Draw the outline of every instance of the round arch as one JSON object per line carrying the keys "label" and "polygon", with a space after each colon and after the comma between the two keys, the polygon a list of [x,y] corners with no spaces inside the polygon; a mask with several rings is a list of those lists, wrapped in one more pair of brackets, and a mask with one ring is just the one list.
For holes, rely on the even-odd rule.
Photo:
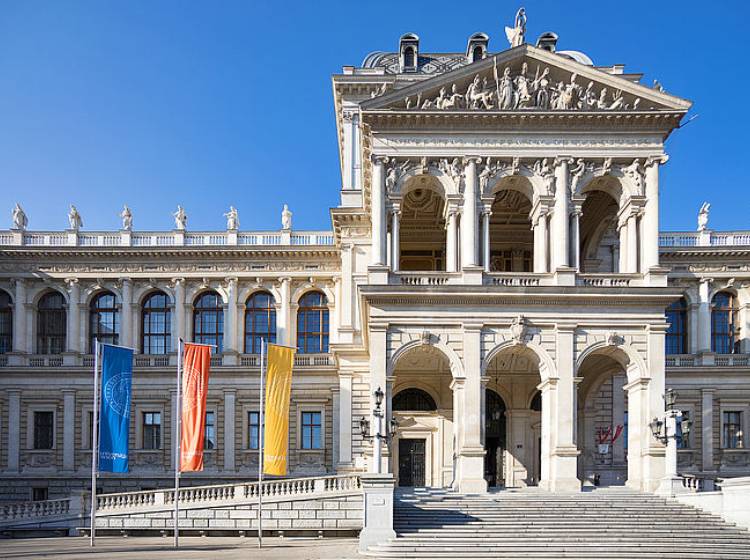
{"label": "round arch", "polygon": [[543,347],[532,341],[521,344],[513,340],[507,340],[493,347],[486,355],[482,362],[481,369],[482,376],[486,375],[487,369],[497,355],[505,351],[521,346],[529,349],[536,355],[539,360],[539,372],[542,382],[548,379],[557,377],[557,372],[555,364],[551,357]]}
{"label": "round arch", "polygon": [[515,190],[525,195],[532,204],[541,196],[548,195],[541,178],[524,169],[519,169],[515,175],[508,172],[501,172],[492,177],[482,191],[482,196],[488,198],[494,198],[495,195],[502,190]]}
{"label": "round arch", "polygon": [[300,299],[308,293],[317,291],[324,294],[327,300],[327,304],[330,309],[333,306],[335,302],[334,294],[330,288],[324,285],[313,283],[307,283],[296,288],[292,294],[291,301],[292,305],[298,305]]}
{"label": "round arch", "polygon": [[170,288],[158,285],[148,284],[149,285],[139,286],[133,293],[133,301],[136,302],[139,307],[143,307],[148,298],[149,298],[155,293],[163,293],[168,297],[170,307],[176,305],[174,291]]}
{"label": "round arch", "polygon": [[459,187],[451,177],[437,167],[430,166],[427,174],[420,169],[413,167],[406,172],[396,183],[393,188],[388,194],[390,198],[401,198],[410,191],[416,189],[428,189],[437,193],[445,200],[448,195],[455,194],[459,194]]}
{"label": "round arch", "polygon": [[241,289],[238,294],[237,302],[244,307],[250,298],[254,296],[258,293],[267,293],[271,295],[276,305],[279,305],[281,301],[281,295],[278,289],[271,285],[260,284]]}
{"label": "round arch", "polygon": [[429,342],[426,342],[421,339],[412,340],[404,344],[395,351],[388,361],[387,368],[387,375],[390,376],[394,375],[395,369],[401,358],[411,351],[423,345],[429,345],[437,349],[447,358],[451,373],[453,378],[461,378],[465,377],[463,364],[457,354],[438,337],[431,336]]}
{"label": "round arch", "polygon": [[222,286],[200,285],[186,291],[185,298],[187,304],[191,305],[192,307],[197,299],[207,292],[214,292],[218,294],[223,305],[226,306],[228,302],[228,295],[226,290]]}
{"label": "round arch", "polygon": [[31,304],[34,309],[38,309],[39,302],[44,296],[51,292],[56,292],[61,294],[63,298],[66,308],[68,307],[70,303],[69,296],[66,290],[61,288],[57,286],[42,286],[35,292],[31,298]]}
{"label": "round arch", "polygon": [[637,350],[627,343],[617,344],[610,344],[606,341],[600,341],[592,344],[584,349],[577,358],[575,364],[575,374],[578,375],[581,367],[587,357],[597,354],[602,354],[612,358],[627,372],[628,383],[640,378],[648,377],[646,363]]}

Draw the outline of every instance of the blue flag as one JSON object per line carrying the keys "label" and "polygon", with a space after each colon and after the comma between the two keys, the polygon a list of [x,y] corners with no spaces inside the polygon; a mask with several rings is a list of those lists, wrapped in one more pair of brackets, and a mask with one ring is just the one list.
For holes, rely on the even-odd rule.
{"label": "blue flag", "polygon": [[99,419],[100,426],[99,449],[99,471],[114,472],[128,472],[128,458],[133,350],[126,348],[103,345],[102,352],[101,404]]}

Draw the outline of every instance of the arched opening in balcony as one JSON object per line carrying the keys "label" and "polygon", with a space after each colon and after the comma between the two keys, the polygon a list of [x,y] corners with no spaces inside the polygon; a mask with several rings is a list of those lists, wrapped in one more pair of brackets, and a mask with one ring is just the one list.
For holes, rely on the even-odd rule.
{"label": "arched opening in balcony", "polygon": [[[423,187],[421,183],[415,188],[410,189],[403,195],[399,225],[397,251],[393,251],[392,259],[398,259],[398,269],[405,271],[446,271],[446,231],[445,200],[438,190],[427,183]],[[391,224],[391,236],[395,235]]]}
{"label": "arched opening in balcony", "polygon": [[532,188],[527,178],[514,176],[503,179],[500,183],[500,188],[495,193],[491,208],[491,214],[489,218],[489,251],[488,260],[490,272],[532,272],[534,268],[534,234],[531,217],[532,205]]}

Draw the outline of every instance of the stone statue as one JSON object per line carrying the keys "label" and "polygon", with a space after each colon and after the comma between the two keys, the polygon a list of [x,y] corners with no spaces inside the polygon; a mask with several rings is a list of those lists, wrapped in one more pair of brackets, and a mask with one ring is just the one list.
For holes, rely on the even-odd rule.
{"label": "stone statue", "polygon": [[586,166],[585,162],[582,158],[578,158],[576,162],[575,166],[570,169],[570,171],[572,178],[570,185],[570,189],[571,195],[575,194],[579,188],[580,182],[586,170]]}
{"label": "stone statue", "polygon": [[390,161],[387,171],[385,180],[387,192],[393,192],[400,179],[407,171],[410,165],[409,159],[399,164],[395,158]]}
{"label": "stone statue", "polygon": [[238,211],[232,206],[230,206],[229,211],[223,215],[227,218],[227,230],[235,230],[239,229],[239,224]]}
{"label": "stone statue", "polygon": [[504,110],[513,109],[515,104],[516,98],[514,83],[511,77],[511,71],[509,66],[504,69],[503,75],[499,83],[499,97],[498,102],[499,108]]}
{"label": "stone statue", "polygon": [[494,92],[489,89],[486,84],[486,80],[481,83],[479,74],[477,74],[469,85],[466,92],[465,97],[467,108],[474,109],[480,108],[480,104],[485,109],[492,109],[493,105],[492,101]]}
{"label": "stone statue", "polygon": [[284,204],[282,212],[282,229],[286,230],[290,230],[292,227],[292,212],[288,209],[288,205]]}
{"label": "stone statue", "polygon": [[526,108],[530,105],[531,97],[529,86],[529,79],[527,78],[528,66],[526,62],[523,62],[520,74],[516,77],[514,81],[516,92],[514,107],[522,109]]}
{"label": "stone statue", "polygon": [[18,202],[15,206],[12,213],[12,218],[13,224],[12,229],[23,231],[25,231],[28,225],[28,220],[26,215]]}
{"label": "stone statue", "polygon": [[636,157],[631,164],[622,168],[622,172],[632,181],[635,187],[637,195],[642,196],[644,191],[643,184],[644,179],[643,174],[643,167],[640,160]]}
{"label": "stone statue", "polygon": [[525,8],[521,7],[516,14],[513,28],[505,27],[506,36],[510,44],[511,48],[525,44],[525,37],[527,17],[526,16]]}
{"label": "stone statue", "polygon": [[580,90],[580,86],[576,84],[577,74],[572,72],[570,82],[560,89],[556,109],[563,110],[570,110],[578,108],[578,99]]}
{"label": "stone statue", "polygon": [[173,215],[175,222],[175,229],[182,231],[186,230],[187,216],[184,209],[181,205],[178,205],[176,212]]}
{"label": "stone statue", "polygon": [[128,206],[124,204],[124,207],[120,215],[122,222],[122,230],[128,231],[132,231],[132,213]]}
{"label": "stone statue", "polygon": [[[549,74],[549,69],[547,66],[539,76],[535,77],[534,81],[532,84],[532,89],[534,92],[534,104],[538,109],[546,110],[550,108]],[[537,66],[537,75],[540,69]]]}
{"label": "stone statue", "polygon": [[69,224],[69,228],[74,231],[78,231],[83,225],[82,217],[74,205],[71,204],[68,215]]}
{"label": "stone statue", "polygon": [[543,158],[542,160],[538,160],[534,163],[533,170],[535,175],[541,177],[546,188],[547,193],[550,195],[554,195],[556,189],[555,184],[555,176],[552,167],[550,166],[548,158]]}
{"label": "stone statue", "polygon": [[698,214],[698,226],[697,231],[703,232],[708,229],[709,213],[710,207],[710,203],[704,202],[701,207]]}

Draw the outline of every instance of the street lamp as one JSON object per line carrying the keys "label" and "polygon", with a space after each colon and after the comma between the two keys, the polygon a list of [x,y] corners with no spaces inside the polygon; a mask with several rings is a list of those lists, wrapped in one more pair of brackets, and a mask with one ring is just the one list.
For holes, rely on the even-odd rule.
{"label": "street lamp", "polygon": [[373,465],[375,473],[380,473],[381,467],[381,442],[388,443],[391,439],[395,437],[398,427],[398,423],[393,417],[389,420],[387,433],[383,433],[382,425],[382,421],[385,414],[381,407],[384,399],[384,393],[379,386],[374,393],[375,405],[372,415],[375,419],[376,424],[375,433],[370,434],[370,421],[363,416],[359,422],[360,432],[364,439],[373,439]]}
{"label": "street lamp", "polygon": [[682,481],[677,472],[677,451],[678,445],[690,433],[691,423],[687,414],[675,408],[678,396],[676,390],[669,388],[664,395],[665,409],[665,414],[663,418],[655,417],[649,424],[653,437],[666,446],[665,461],[665,475],[657,491],[662,494],[673,495],[681,490]]}

